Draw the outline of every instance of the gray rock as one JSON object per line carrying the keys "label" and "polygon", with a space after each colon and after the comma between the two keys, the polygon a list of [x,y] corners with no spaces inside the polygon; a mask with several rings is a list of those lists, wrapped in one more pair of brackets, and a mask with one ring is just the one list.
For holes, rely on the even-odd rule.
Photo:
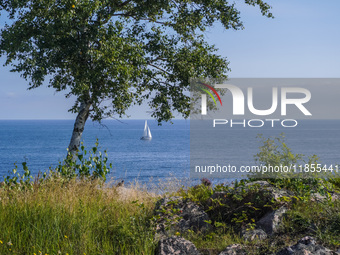
{"label": "gray rock", "polygon": [[[281,198],[286,197],[292,197],[292,193],[288,191],[283,189],[279,189],[271,185],[265,181],[257,181],[239,187],[235,189],[231,189],[227,191],[217,192],[211,195],[210,199],[207,201],[208,205],[213,207],[209,212],[210,217],[218,216],[223,218],[226,222],[231,221],[234,216],[240,213],[244,210],[246,204],[251,203],[252,206],[259,209],[256,213],[255,220],[257,221],[272,212],[271,208],[266,205],[273,204],[279,204],[283,205],[286,204],[286,200]],[[272,229],[268,232],[264,229],[268,233],[272,233]],[[274,225],[274,230],[276,227]]]}
{"label": "gray rock", "polygon": [[206,212],[201,209],[198,205],[188,199],[184,199],[180,197],[172,197],[170,198],[163,198],[156,203],[155,214],[159,216],[159,219],[157,223],[156,232],[162,235],[170,236],[177,232],[183,233],[189,230],[198,231],[204,233],[211,230],[212,226],[206,222],[210,220]]}
{"label": "gray rock", "polygon": [[332,255],[336,254],[336,253],[327,248],[324,247],[320,245],[317,245],[315,240],[313,237],[307,236],[299,240],[295,245],[287,247],[275,254],[278,255]]}
{"label": "gray rock", "polygon": [[266,181],[255,181],[253,182],[247,183],[245,186],[247,187],[257,185],[261,187],[266,187],[273,186]]}
{"label": "gray rock", "polygon": [[267,192],[268,193],[270,198],[274,199],[274,201],[281,201],[281,198],[284,197],[291,197],[293,194],[290,192],[286,190],[277,188],[275,187],[268,187],[264,188]]}
{"label": "gray rock", "polygon": [[340,199],[340,193],[333,193],[332,196],[332,201],[335,201]]}
{"label": "gray rock", "polygon": [[266,233],[266,232],[261,229],[255,229],[253,230],[243,230],[241,233],[242,237],[247,241],[262,240],[266,239],[268,237]]}
{"label": "gray rock", "polygon": [[257,227],[263,229],[267,234],[271,235],[279,232],[280,228],[282,225],[282,220],[284,217],[287,211],[288,210],[284,207],[282,207],[277,210],[268,213],[257,222]]}
{"label": "gray rock", "polygon": [[326,201],[330,199],[332,201],[338,200],[339,198],[339,194],[335,193],[330,194],[330,197],[329,197],[325,195],[321,195],[320,193],[315,193],[311,195],[311,200],[314,201],[318,202],[322,202]]}
{"label": "gray rock", "polygon": [[169,238],[164,238],[159,241],[157,250],[156,255],[198,255],[200,254],[197,249],[193,243],[181,237],[167,237]]}
{"label": "gray rock", "polygon": [[315,193],[311,195],[311,201],[322,202],[328,200],[328,197],[324,195],[322,195],[319,193]]}
{"label": "gray rock", "polygon": [[244,255],[248,254],[243,250],[243,247],[239,244],[234,244],[227,246],[225,250],[220,253],[219,255]]}
{"label": "gray rock", "polygon": [[276,187],[275,187],[266,181],[256,181],[248,183],[244,186],[239,187],[238,186],[237,191],[242,191],[240,190],[245,189],[258,188],[260,191],[267,199],[276,201],[280,201],[280,198],[285,197],[291,197],[293,194],[290,192],[284,189],[280,189]]}
{"label": "gray rock", "polygon": [[[243,191],[241,190],[249,190],[253,188],[257,188],[259,189],[259,193],[265,198],[270,201],[270,200],[274,199],[274,201],[280,201],[280,198],[285,197],[290,197],[294,194],[286,190],[277,188],[270,184],[266,181],[254,181],[256,182],[251,182],[237,188],[233,193],[238,193]],[[215,198],[222,199],[228,199],[228,194],[229,192],[221,191],[223,192],[216,192],[209,198],[213,199],[217,199]]]}

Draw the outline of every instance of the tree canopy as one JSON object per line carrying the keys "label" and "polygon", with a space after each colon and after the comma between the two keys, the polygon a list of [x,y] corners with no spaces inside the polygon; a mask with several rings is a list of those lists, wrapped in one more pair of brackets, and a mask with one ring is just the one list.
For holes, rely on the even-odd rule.
{"label": "tree canopy", "polygon": [[[71,112],[79,113],[82,108],[88,111],[85,120],[89,116],[94,120],[115,116],[122,117],[131,104],[141,104],[146,98],[152,110],[152,116],[159,121],[166,121],[173,118],[173,112],[178,112],[187,118],[190,111],[189,97],[185,92],[189,87],[189,79],[193,77],[225,78],[228,70],[228,62],[226,58],[218,55],[214,46],[207,43],[203,32],[216,23],[222,24],[225,29],[243,29],[239,13],[234,4],[224,0],[46,0],[3,0],[0,5],[3,14],[7,13],[9,21],[2,27],[0,35],[0,56],[7,56],[5,64],[13,67],[12,71],[20,73],[29,83],[29,90],[46,84],[57,91],[65,91],[67,97],[72,95],[77,98]],[[272,17],[270,6],[261,0],[244,0],[247,5],[258,6],[263,16]]]}

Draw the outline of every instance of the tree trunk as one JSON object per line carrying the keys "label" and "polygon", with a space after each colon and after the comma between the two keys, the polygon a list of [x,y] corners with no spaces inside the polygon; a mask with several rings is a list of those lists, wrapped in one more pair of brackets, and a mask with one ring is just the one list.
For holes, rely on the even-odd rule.
{"label": "tree trunk", "polygon": [[82,102],[79,109],[79,112],[76,118],[75,122],[71,139],[68,148],[69,152],[73,159],[75,159],[75,155],[76,156],[79,149],[81,139],[83,131],[84,131],[86,120],[88,119],[90,107],[91,107],[91,103],[87,102]]}

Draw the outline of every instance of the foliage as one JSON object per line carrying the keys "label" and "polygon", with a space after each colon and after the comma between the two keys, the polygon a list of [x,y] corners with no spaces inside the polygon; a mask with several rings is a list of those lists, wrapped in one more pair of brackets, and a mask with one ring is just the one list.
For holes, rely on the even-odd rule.
{"label": "foliage", "polygon": [[[145,99],[152,98],[149,104],[153,111],[152,116],[160,121],[172,119],[174,110],[187,117],[190,109],[189,98],[185,92],[189,86],[189,79],[194,77],[223,78],[228,70],[228,61],[216,53],[217,49],[206,42],[204,32],[215,24],[220,23],[226,29],[243,29],[240,14],[235,5],[223,0],[211,1],[192,0],[188,1],[161,1],[121,0],[117,1],[87,0],[46,0],[42,1],[24,0],[8,0],[0,2],[0,8],[8,13],[11,20],[3,26],[0,36],[0,56],[7,56],[6,65],[13,65],[12,71],[20,73],[28,81],[30,90],[40,86],[48,79],[48,86],[58,91],[65,91],[67,97],[72,95],[76,97],[76,101],[71,111],[78,112],[79,105],[84,102],[91,107],[89,116],[96,120],[115,115],[122,116],[130,105],[135,103],[140,104]],[[261,0],[245,0],[245,4],[259,7],[263,16],[272,17],[270,6]]]}
{"label": "foliage", "polygon": [[93,179],[100,178],[104,181],[106,180],[106,176],[110,171],[112,167],[112,162],[107,166],[108,159],[106,150],[104,150],[104,153],[98,150],[99,143],[97,138],[94,148],[93,146],[88,153],[82,142],[81,144],[80,151],[77,155],[78,160],[75,161],[70,154],[63,162],[59,162],[59,165],[55,168],[55,172],[59,173],[62,178],[70,179],[75,177],[84,178],[91,178]]}
{"label": "foliage", "polygon": [[261,135],[258,135],[258,138],[264,143],[259,147],[260,152],[255,155],[255,161],[266,166],[278,166],[282,165],[284,166],[288,166],[292,164],[297,164],[303,158],[303,154],[293,154],[291,149],[286,145],[283,133],[279,137],[271,138],[265,138]]}
{"label": "foliage", "polygon": [[23,190],[27,189],[31,189],[33,185],[33,181],[32,183],[33,178],[31,175],[26,162],[23,162],[22,164],[23,170],[23,174],[21,174],[18,172],[18,168],[16,164],[15,165],[14,163],[15,167],[12,171],[12,177],[11,175],[7,175],[4,179],[3,186],[5,187],[22,189]]}
{"label": "foliage", "polygon": [[254,228],[254,222],[260,218],[266,213],[272,209],[277,207],[280,202],[273,201],[270,195],[270,191],[264,190],[258,185],[247,186],[247,181],[236,181],[233,186],[221,184],[211,187],[204,184],[207,180],[203,180],[201,184],[184,190],[180,190],[179,194],[185,198],[187,198],[199,204],[208,214],[211,219],[213,219],[211,223],[215,226],[216,229],[222,227],[227,223],[228,227],[232,227],[239,231],[242,228]]}
{"label": "foliage", "polygon": [[211,181],[205,178],[204,178],[201,180],[201,184],[191,187],[190,187],[187,189],[180,189],[179,191],[179,195],[185,198],[187,198],[194,202],[198,203],[199,205],[203,205],[207,199],[209,199],[212,194],[213,194],[214,190],[212,186],[210,185],[205,185]]}
{"label": "foliage", "polygon": [[300,235],[302,234],[307,235],[311,235],[317,237],[321,242],[325,244],[329,247],[340,247],[340,201],[338,200],[332,201],[326,200],[322,202],[318,201],[298,201],[288,212],[288,214],[285,220],[285,228],[283,231],[291,234],[292,235]]}
{"label": "foliage", "polygon": [[67,157],[54,168],[50,167],[50,172],[39,173],[37,177],[32,177],[31,173],[27,166],[26,162],[22,162],[23,174],[20,174],[16,164],[11,174],[4,177],[3,187],[15,188],[21,190],[30,189],[34,186],[54,178],[58,178],[66,182],[76,178],[81,179],[96,180],[100,180],[102,183],[106,181],[106,177],[112,167],[112,163],[108,163],[108,159],[106,149],[103,154],[98,148],[99,144],[97,139],[94,147],[91,148],[88,153],[83,143],[77,155],[78,160],[74,161],[71,155]]}
{"label": "foliage", "polygon": [[[260,180],[265,180],[279,188],[284,188],[294,192],[296,196],[304,197],[308,197],[313,193],[319,193],[323,195],[328,195],[328,191],[334,189],[334,186],[328,180],[329,175],[325,174],[318,174],[314,172],[308,171],[312,165],[318,165],[319,158],[315,155],[309,156],[307,160],[305,159],[303,154],[294,154],[285,142],[283,133],[280,137],[272,138],[265,138],[259,134],[259,137],[262,142],[262,146],[260,146],[260,152],[255,155],[255,161],[264,166],[286,166],[292,171],[285,173],[269,173],[264,175],[257,173],[249,175],[249,181]],[[292,170],[294,166],[298,166],[302,166],[302,173],[296,173]]]}
{"label": "foliage", "polygon": [[0,235],[0,254],[67,254],[71,255],[96,254],[153,254],[155,247],[153,226],[149,224],[152,215],[154,199],[152,195],[139,190],[134,191],[132,186],[128,196],[122,199],[117,189],[108,187],[98,189],[98,181],[82,180],[71,180],[65,188],[61,179],[50,179],[29,190],[24,191],[15,189],[0,189],[0,223],[2,227]]}
{"label": "foliage", "polygon": [[330,176],[329,178],[329,182],[333,184],[333,185],[337,191],[340,191],[340,178],[336,176]]}

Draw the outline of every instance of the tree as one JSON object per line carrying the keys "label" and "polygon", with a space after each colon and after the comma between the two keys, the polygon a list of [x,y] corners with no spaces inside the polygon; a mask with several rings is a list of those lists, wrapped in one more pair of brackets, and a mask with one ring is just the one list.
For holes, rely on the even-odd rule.
{"label": "tree", "polygon": [[[174,111],[181,113],[185,117],[189,117],[190,101],[187,93],[190,77],[225,78],[228,67],[227,59],[216,54],[216,48],[205,41],[204,31],[217,22],[221,23],[225,29],[239,29],[243,28],[239,12],[234,5],[224,0],[55,0],[5,0],[0,3],[1,11],[8,13],[8,21],[1,30],[0,39],[0,56],[7,56],[5,65],[13,65],[12,71],[20,73],[22,77],[29,81],[29,89],[34,89],[48,82],[48,86],[58,91],[66,91],[66,97],[75,96],[76,100],[70,111],[77,113],[69,149],[73,155],[77,151],[86,121],[89,117],[98,122],[104,118],[115,116],[122,117],[131,104],[140,104],[147,98],[153,115],[159,122],[171,120]],[[246,4],[259,7],[263,16],[272,17],[269,5],[261,0],[245,0]]]}

